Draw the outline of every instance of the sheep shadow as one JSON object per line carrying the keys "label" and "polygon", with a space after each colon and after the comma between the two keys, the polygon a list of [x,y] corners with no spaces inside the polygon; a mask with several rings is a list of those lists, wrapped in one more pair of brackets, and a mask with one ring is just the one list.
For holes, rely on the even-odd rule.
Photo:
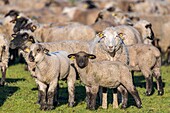
{"label": "sheep shadow", "polygon": [[[80,103],[81,103],[85,100],[86,94],[85,87],[83,86],[75,86],[75,99],[76,105],[75,106]],[[68,91],[67,87],[63,88],[59,88],[58,102],[56,106],[54,107],[58,107],[63,105],[68,104]]]}
{"label": "sheep shadow", "polygon": [[0,107],[3,105],[7,98],[11,96],[18,90],[19,90],[19,87],[9,86],[3,86],[5,87],[0,87]]}
{"label": "sheep shadow", "polygon": [[25,79],[23,78],[14,79],[10,78],[6,78],[5,80],[7,84],[10,83],[14,83],[20,81],[25,81]]}

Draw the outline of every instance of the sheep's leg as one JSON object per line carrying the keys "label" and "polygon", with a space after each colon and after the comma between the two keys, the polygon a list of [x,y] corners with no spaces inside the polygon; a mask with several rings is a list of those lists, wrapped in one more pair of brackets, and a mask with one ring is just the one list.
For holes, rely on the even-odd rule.
{"label": "sheep's leg", "polygon": [[54,109],[54,99],[56,91],[57,92],[56,88],[57,90],[58,80],[59,79],[54,79],[49,85],[49,86],[47,94],[47,110],[51,110]]}
{"label": "sheep's leg", "polygon": [[87,105],[86,109],[94,110],[96,105],[96,100],[97,94],[99,87],[100,86],[96,86],[90,87],[86,86],[85,89],[86,87],[86,99]]}
{"label": "sheep's leg", "polygon": [[87,105],[86,109],[90,109],[90,95],[91,97],[90,92],[90,87],[86,86],[85,85],[86,91],[86,101]]}
{"label": "sheep's leg", "polygon": [[117,88],[114,88],[113,91],[113,108],[118,108],[118,101]]}
{"label": "sheep's leg", "polygon": [[54,104],[57,105],[59,104],[58,100],[59,96],[59,91],[58,93],[59,89],[59,84],[57,84],[57,87],[54,93],[55,94],[54,97]]}
{"label": "sheep's leg", "polygon": [[4,86],[6,77],[6,67],[1,67],[2,78],[1,79],[0,85],[3,86]]}
{"label": "sheep's leg", "polygon": [[137,90],[133,84],[133,82],[131,81],[129,81],[128,77],[126,80],[125,78],[123,82],[122,80],[122,85],[126,88],[133,97],[135,99],[137,107],[140,108],[142,107],[142,103]]}
{"label": "sheep's leg", "polygon": [[68,90],[69,95],[68,104],[69,107],[73,107],[75,104],[75,86],[76,78],[76,74],[75,69],[71,68],[70,70],[71,71],[69,72],[74,74],[69,74],[67,78]]}
{"label": "sheep's leg", "polygon": [[47,94],[46,96],[47,85],[43,84],[45,83],[39,82],[38,81],[39,88],[40,102],[40,109],[42,110],[46,110],[47,107],[46,102],[46,98]]}
{"label": "sheep's leg", "polygon": [[102,108],[107,109],[107,88],[103,87],[102,90],[102,97],[101,95],[102,101]]}
{"label": "sheep's leg", "polygon": [[128,93],[125,87],[121,85],[117,88],[120,93],[121,93],[122,97],[122,103],[121,108],[124,109],[127,107],[128,95]]}
{"label": "sheep's leg", "polygon": [[[148,96],[150,96],[152,93],[153,79],[151,70],[146,68],[142,68],[141,71],[143,74],[145,78],[146,82],[146,93],[144,93]],[[141,65],[141,67],[142,67],[142,66]]]}
{"label": "sheep's leg", "polygon": [[90,94],[91,92],[90,97],[90,110],[95,110],[96,102],[97,93],[99,88],[99,86],[93,86],[92,85],[91,90]]}
{"label": "sheep's leg", "polygon": [[153,78],[154,77],[150,76],[145,78],[146,80],[146,93],[144,93],[148,96],[150,96],[152,93],[153,79]]}
{"label": "sheep's leg", "polygon": [[153,76],[155,77],[157,85],[158,95],[163,95],[164,93],[163,86],[162,79],[160,75],[160,69],[154,69]]}

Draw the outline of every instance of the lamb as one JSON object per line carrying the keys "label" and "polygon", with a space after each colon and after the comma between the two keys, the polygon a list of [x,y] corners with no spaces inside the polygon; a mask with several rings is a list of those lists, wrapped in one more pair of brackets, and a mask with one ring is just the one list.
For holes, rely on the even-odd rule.
{"label": "lamb", "polygon": [[128,90],[135,100],[138,108],[141,108],[142,106],[141,100],[137,91],[134,85],[133,86],[132,76],[127,66],[119,62],[104,61],[100,62],[93,62],[89,60],[91,59],[95,59],[96,57],[95,55],[86,53],[87,52],[81,51],[80,52],[68,55],[68,58],[75,59],[76,61],[76,66],[78,69],[79,75],[81,80],[85,85],[86,89],[87,101],[87,109],[93,110],[94,108],[95,110],[97,91],[98,93],[99,86],[105,87],[114,88],[121,86],[123,87],[125,91],[124,92],[122,108],[126,108],[127,104],[128,96],[127,90]]}
{"label": "lamb", "polygon": [[23,29],[28,32],[35,37],[36,37],[39,42],[49,42],[63,40],[83,40],[88,41],[94,38],[96,33],[95,32],[90,26],[85,25],[77,23],[71,23],[65,26],[56,26],[54,27],[46,26],[36,23],[38,24],[33,23],[29,21],[25,18],[22,18],[22,21],[17,20],[16,23],[14,27],[14,32],[17,32]]}
{"label": "lamb", "polygon": [[1,86],[4,86],[6,77],[6,71],[8,67],[8,63],[9,53],[9,44],[7,40],[3,34],[0,34],[0,65],[2,76],[0,83]]}
{"label": "lamb", "polygon": [[53,104],[56,92],[57,92],[56,87],[57,89],[58,80],[61,79],[67,78],[68,87],[69,97],[69,106],[73,106],[75,102],[74,101],[74,84],[76,80],[76,73],[74,69],[70,64],[70,62],[68,58],[67,57],[68,53],[64,51],[60,51],[51,53],[48,53],[48,50],[42,46],[39,46],[35,44],[32,44],[30,48],[30,51],[28,57],[29,61],[35,63],[34,72],[35,72],[34,76],[39,87],[40,101],[40,109],[43,110],[50,110],[54,108]]}

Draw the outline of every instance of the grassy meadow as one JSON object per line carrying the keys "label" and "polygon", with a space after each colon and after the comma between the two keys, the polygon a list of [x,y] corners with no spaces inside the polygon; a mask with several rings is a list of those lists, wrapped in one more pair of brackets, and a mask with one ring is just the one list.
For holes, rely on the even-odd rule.
{"label": "grassy meadow", "polygon": [[124,110],[122,109],[113,109],[112,106],[112,97],[110,89],[109,91],[108,100],[109,102],[108,109],[102,109],[99,105],[97,100],[97,110],[93,111],[86,110],[85,95],[85,89],[83,85],[79,80],[77,80],[76,85],[76,89],[75,93],[76,97],[76,101],[77,105],[75,107],[71,108],[68,107],[67,104],[68,95],[67,90],[67,86],[66,81],[60,81],[59,98],[59,105],[54,108],[56,109],[49,111],[43,111],[39,110],[39,106],[36,102],[38,98],[37,95],[38,93],[34,79],[31,77],[29,72],[24,70],[24,64],[18,64],[16,65],[10,66],[7,71],[7,80],[6,78],[7,83],[4,87],[0,87],[0,113],[170,113],[170,66],[162,66],[161,71],[164,84],[164,88],[165,92],[163,96],[158,96],[157,93],[155,79],[154,82],[154,93],[153,95],[148,97],[144,95],[145,89],[145,82],[144,77],[140,74],[142,73],[135,73],[135,84],[140,95],[143,104],[143,108],[139,109],[135,107],[135,102],[131,96],[129,96],[128,104],[128,108]]}

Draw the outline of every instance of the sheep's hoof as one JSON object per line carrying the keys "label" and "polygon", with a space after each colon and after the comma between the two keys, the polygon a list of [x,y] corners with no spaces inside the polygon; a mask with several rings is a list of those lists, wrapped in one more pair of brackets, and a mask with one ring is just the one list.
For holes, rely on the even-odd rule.
{"label": "sheep's hoof", "polygon": [[52,105],[48,105],[46,109],[46,110],[50,110],[54,109],[54,106]]}
{"label": "sheep's hoof", "polygon": [[0,82],[0,86],[2,86],[2,88],[5,84],[5,82]]}
{"label": "sheep's hoof", "polygon": [[145,94],[147,96],[151,96],[151,92],[146,91]]}
{"label": "sheep's hoof", "polygon": [[68,105],[70,107],[74,107],[75,106],[75,102],[69,102]]}
{"label": "sheep's hoof", "polygon": [[121,107],[121,109],[126,109],[127,106],[122,104]]}
{"label": "sheep's hoof", "polygon": [[47,105],[45,104],[41,104],[40,110],[46,110],[47,109]]}
{"label": "sheep's hoof", "polygon": [[89,110],[95,110],[95,107],[89,107]]}
{"label": "sheep's hoof", "polygon": [[161,96],[164,94],[164,91],[158,91],[158,95]]}
{"label": "sheep's hoof", "polygon": [[142,108],[142,104],[138,104],[137,107],[137,108],[141,109],[139,108]]}

